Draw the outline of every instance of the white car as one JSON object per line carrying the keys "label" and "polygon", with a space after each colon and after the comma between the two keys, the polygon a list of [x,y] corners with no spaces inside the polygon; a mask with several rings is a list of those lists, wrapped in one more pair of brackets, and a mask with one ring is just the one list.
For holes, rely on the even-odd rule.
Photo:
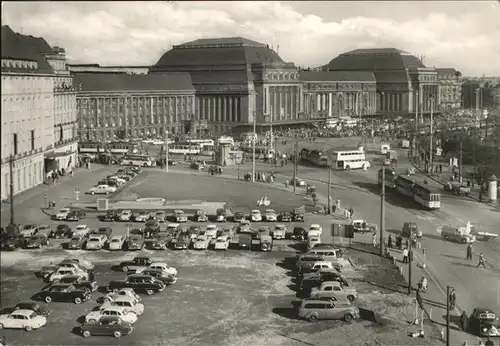
{"label": "white car", "polygon": [[251,231],[251,223],[247,220],[243,220],[240,222],[239,231],[241,233],[250,233]]}
{"label": "white car", "polygon": [[107,185],[99,185],[89,189],[89,193],[92,195],[97,194],[108,194],[116,192],[116,187],[114,187]]}
{"label": "white car", "polygon": [[168,266],[168,264],[164,262],[154,262],[150,264],[146,269],[153,269],[160,270],[166,275],[172,275],[177,276],[177,272],[176,268]]}
{"label": "white car", "polygon": [[112,236],[110,240],[108,240],[108,249],[113,251],[118,250],[122,250],[123,248],[126,237],[124,236]]}
{"label": "white car", "polygon": [[0,329],[23,329],[29,331],[37,329],[43,326],[47,323],[46,317],[38,315],[35,311],[26,309],[20,309],[8,314],[4,314],[0,315]]}
{"label": "white car", "polygon": [[107,239],[106,235],[102,234],[98,235],[92,235],[87,241],[85,246],[87,250],[98,250],[102,249],[105,245],[107,241]]}
{"label": "white car", "polygon": [[49,282],[55,282],[59,281],[62,277],[69,275],[73,276],[77,276],[81,277],[85,280],[89,280],[89,276],[88,273],[82,270],[73,269],[69,268],[59,268],[58,270],[50,275],[48,279]]}
{"label": "white car", "polygon": [[265,220],[270,222],[277,221],[277,215],[275,211],[276,210],[271,209],[267,209],[265,212]]}
{"label": "white car", "polygon": [[87,225],[83,224],[79,225],[77,225],[73,234],[74,235],[86,236],[90,234],[91,230],[90,229]]}
{"label": "white car", "polygon": [[135,215],[134,220],[134,221],[139,222],[143,222],[147,221],[150,215],[151,214],[145,211],[142,211]]}
{"label": "white car", "polygon": [[174,232],[181,226],[177,223],[170,223],[169,224],[168,223],[166,227],[166,231],[167,233]]}
{"label": "white car", "polygon": [[112,301],[105,302],[99,309],[105,309],[109,307],[114,307],[123,308],[135,313],[138,316],[144,313],[144,304],[137,301],[134,297],[126,295],[122,295],[117,297]]}
{"label": "white car", "polygon": [[60,263],[66,263],[70,261],[74,262],[78,265],[85,270],[93,270],[95,266],[94,265],[91,261],[77,257],[74,257],[70,256],[66,258]]}
{"label": "white car", "polygon": [[315,232],[319,234],[319,236],[321,236],[323,229],[322,231],[322,226],[318,224],[311,224],[309,228],[309,232]]}
{"label": "white car", "polygon": [[122,296],[126,296],[130,298],[135,299],[136,302],[142,302],[142,298],[131,288],[123,288],[118,291],[109,293],[104,297],[103,302],[110,302],[114,301],[120,297]]}
{"label": "white car", "polygon": [[214,244],[214,249],[217,250],[228,250],[229,246],[229,240],[227,236],[222,235],[222,236],[217,237],[217,238]]}
{"label": "white car", "polygon": [[176,222],[179,223],[183,223],[188,221],[188,217],[187,216],[184,212],[185,211],[180,210],[176,210],[174,211]]}
{"label": "white car", "polygon": [[204,250],[208,249],[210,241],[206,235],[199,235],[193,243],[193,248],[197,250]]}
{"label": "white car", "polygon": [[94,323],[100,320],[101,317],[106,316],[116,316],[120,317],[124,321],[133,324],[137,322],[138,318],[137,314],[132,311],[129,311],[127,308],[114,306],[112,307],[108,307],[104,309],[100,309],[95,311],[92,311],[85,316],[85,323]]}
{"label": "white car", "polygon": [[42,224],[44,225],[40,225],[37,227],[37,231],[36,233],[37,235],[41,235],[47,238],[48,238],[51,233],[52,233],[52,227],[46,224]]}
{"label": "white car", "polygon": [[205,234],[209,240],[213,238],[214,240],[217,236],[217,234],[219,230],[219,227],[216,225],[214,224],[210,224],[206,226],[205,230]]}
{"label": "white car", "polygon": [[286,226],[283,224],[277,224],[274,229],[273,234],[273,239],[277,239],[275,240],[281,239],[285,239],[286,233]]}
{"label": "white car", "polygon": [[122,221],[130,221],[132,216],[132,211],[130,210],[124,210],[120,213],[119,218],[119,220]]}
{"label": "white car", "polygon": [[115,175],[113,176],[108,177],[108,179],[114,181],[119,184],[122,185],[123,185],[128,181],[124,179],[119,177],[120,176]]}
{"label": "white car", "polygon": [[252,210],[250,216],[250,221],[254,222],[258,222],[262,221],[262,216],[260,211],[258,210]]}
{"label": "white car", "polygon": [[307,250],[309,251],[314,248],[314,246],[321,243],[321,241],[319,237],[308,237]]}
{"label": "white car", "polygon": [[61,208],[57,214],[56,213],[55,219],[58,220],[66,220],[68,213],[72,210],[69,208]]}
{"label": "white car", "polygon": [[20,230],[21,236],[26,238],[29,237],[30,237],[36,234],[38,230],[38,226],[37,226],[33,224],[27,224],[29,225],[24,225],[22,229]]}

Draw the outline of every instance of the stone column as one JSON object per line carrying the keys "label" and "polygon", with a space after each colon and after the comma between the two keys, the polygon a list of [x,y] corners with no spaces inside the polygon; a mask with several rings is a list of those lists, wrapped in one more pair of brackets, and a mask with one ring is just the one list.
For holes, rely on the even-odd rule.
{"label": "stone column", "polygon": [[328,95],[328,116],[329,118],[332,117],[332,109],[333,105],[332,98],[332,94],[331,91]]}
{"label": "stone column", "polygon": [[216,96],[211,96],[212,102],[212,111],[214,115],[214,119],[215,118],[218,120],[216,121],[220,121],[220,119],[219,115],[216,110]]}
{"label": "stone column", "polygon": [[319,92],[316,93],[317,102],[315,110],[317,111],[321,111],[321,96]]}
{"label": "stone column", "polygon": [[225,121],[223,117],[222,106],[222,98],[221,96],[217,96],[217,110],[218,118],[222,120],[220,121]]}
{"label": "stone column", "polygon": [[298,87],[299,99],[299,107],[298,112],[304,112],[305,109],[304,104],[304,92],[301,86]]}
{"label": "stone column", "polygon": [[228,99],[228,103],[229,109],[228,107],[229,117],[229,122],[233,122],[234,121],[233,106],[233,98],[231,95]]}
{"label": "stone column", "polygon": [[234,108],[235,118],[234,122],[237,123],[239,123],[241,119],[240,104],[240,99],[239,97],[235,97],[234,104]]}

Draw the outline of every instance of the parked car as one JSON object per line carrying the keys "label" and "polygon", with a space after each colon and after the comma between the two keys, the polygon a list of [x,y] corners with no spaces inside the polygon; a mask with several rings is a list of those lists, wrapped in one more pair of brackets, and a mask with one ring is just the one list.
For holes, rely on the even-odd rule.
{"label": "parked car", "polygon": [[36,234],[28,238],[25,238],[24,244],[24,248],[29,249],[38,248],[39,250],[42,246],[50,244],[49,243],[49,238],[41,234]]}
{"label": "parked car", "polygon": [[240,249],[246,249],[250,250],[251,248],[252,241],[251,234],[249,233],[240,233],[238,236],[238,245]]}
{"label": "parked car", "polygon": [[40,277],[44,280],[48,280],[48,279],[52,273],[56,272],[59,268],[59,266],[54,265],[50,265],[48,266],[43,266],[38,273],[39,277]]}
{"label": "parked car", "polygon": [[166,287],[164,283],[150,276],[139,274],[133,274],[128,276],[123,280],[116,280],[110,281],[108,287],[110,291],[117,290],[124,288],[131,288],[138,292],[144,292],[149,295],[159,292],[163,291]]}
{"label": "parked car", "polygon": [[207,213],[201,210],[196,211],[196,212],[194,216],[194,220],[198,222],[208,222],[208,218]]}
{"label": "parked car", "polygon": [[268,234],[264,234],[259,237],[260,241],[260,250],[265,252],[269,252],[273,250],[273,239]]}
{"label": "parked car", "polygon": [[153,263],[151,257],[137,256],[130,260],[121,262],[120,265],[119,265],[123,272],[135,272],[139,270],[142,270],[146,268],[151,264]]}
{"label": "parked car", "polygon": [[81,277],[86,280],[89,280],[89,273],[86,271],[80,268],[71,268],[59,267],[57,271],[53,273],[48,277],[48,281],[51,282],[58,282],[64,277],[68,275]]}
{"label": "parked car", "polygon": [[25,238],[31,237],[31,236],[35,235],[38,231],[38,226],[33,224],[27,224],[22,227],[20,231],[20,235]]}
{"label": "parked car", "polygon": [[93,270],[95,267],[93,263],[89,260],[83,258],[71,256],[70,256],[66,258],[61,262],[58,264],[61,266],[72,263],[76,264],[83,269],[88,270]]}
{"label": "parked car", "polygon": [[279,215],[278,220],[282,222],[290,222],[292,221],[292,217],[291,213],[287,212],[281,212]]}
{"label": "parked car", "polygon": [[294,240],[303,240],[307,239],[307,232],[304,228],[300,227],[294,227],[291,235],[291,239]]}
{"label": "parked car", "polygon": [[217,250],[228,250],[229,246],[229,239],[227,236],[223,235],[218,237],[217,238],[214,244],[214,249]]}
{"label": "parked car", "polygon": [[167,219],[167,213],[166,215],[165,211],[157,211],[155,214],[156,220],[160,223],[164,223]]}
{"label": "parked car", "polygon": [[247,220],[243,220],[240,222],[239,229],[239,233],[251,233],[251,223]]}
{"label": "parked car", "polygon": [[299,187],[303,187],[306,186],[306,182],[301,179],[297,178],[293,178],[290,180],[290,184],[293,186],[294,185]]}
{"label": "parked car", "polygon": [[133,326],[129,323],[124,321],[118,316],[103,316],[95,323],[85,323],[80,327],[80,331],[83,337],[89,337],[93,335],[104,336],[113,336],[116,338],[122,337],[121,336],[130,334],[133,330]]}
{"label": "parked car", "polygon": [[187,250],[189,247],[191,243],[191,239],[190,237],[185,235],[186,236],[181,236],[175,240],[172,245],[173,249],[178,250]]}
{"label": "parked car", "polygon": [[10,237],[5,239],[0,242],[0,249],[3,251],[14,251],[19,248],[23,246],[24,241],[22,238],[14,237]]}
{"label": "parked car", "polygon": [[108,241],[108,249],[111,251],[122,250],[124,247],[125,242],[126,238],[125,236],[112,236]]}
{"label": "parked car", "polygon": [[204,231],[204,233],[208,238],[209,240],[214,239],[216,238],[219,231],[219,227],[217,225],[213,224],[208,224],[210,225],[207,225]]}
{"label": "parked car", "polygon": [[98,287],[97,281],[93,280],[87,280],[83,277],[78,275],[65,275],[60,279],[58,283],[62,284],[66,284],[73,285],[76,289],[87,290],[91,291],[92,292],[97,291]]}
{"label": "parked car", "polygon": [[244,213],[240,212],[235,212],[233,216],[233,221],[236,222],[240,222],[245,220],[245,216]]}
{"label": "parked car", "polygon": [[130,221],[132,216],[132,211],[130,210],[124,210],[120,213],[119,217],[119,221],[126,222]]}
{"label": "parked car", "polygon": [[138,318],[137,314],[125,308],[116,306],[112,307],[108,307],[106,308],[102,308],[89,312],[85,317],[85,323],[95,323],[105,316],[116,316],[120,317],[124,321],[133,324],[137,322]]}
{"label": "parked car", "polygon": [[281,239],[285,239],[286,235],[286,226],[283,224],[278,224],[276,225],[275,225],[274,229],[272,232],[272,238],[276,240]]}
{"label": "parked car", "polygon": [[120,307],[128,310],[134,312],[138,316],[142,315],[144,311],[144,304],[138,301],[133,297],[125,295],[122,295],[117,297],[112,301],[105,302],[101,305],[100,309],[105,309],[109,307]]}
{"label": "parked car", "polygon": [[162,271],[165,275],[172,275],[176,276],[177,274],[177,269],[168,265],[167,263],[163,262],[153,262],[146,268],[149,269],[153,269]]}
{"label": "parked car", "polygon": [[134,215],[134,221],[137,222],[145,222],[148,218],[150,214],[149,212],[144,211],[140,211]]}
{"label": "parked car", "polygon": [[87,240],[87,236],[84,236],[80,234],[74,234],[72,238],[70,240],[67,246],[69,250],[70,249],[72,250],[79,249],[83,249]]}
{"label": "parked car", "polygon": [[277,221],[277,215],[275,211],[276,210],[270,209],[266,209],[264,215],[266,221],[269,222],[273,222]]}
{"label": "parked car", "polygon": [[47,323],[46,317],[38,314],[35,311],[26,309],[21,309],[11,312],[13,313],[0,315],[0,329],[24,329],[25,331],[29,331],[41,328],[43,326]]}
{"label": "parked car", "polygon": [[176,222],[179,223],[183,223],[188,221],[188,217],[187,216],[184,212],[185,211],[179,210],[175,210],[174,213]]}
{"label": "parked car", "polygon": [[170,234],[172,234],[180,231],[180,225],[177,223],[168,223],[166,227],[166,232]]}
{"label": "parked car", "polygon": [[12,310],[13,311],[24,309],[25,310],[31,310],[35,312],[37,314],[41,316],[45,316],[45,317],[49,316],[52,311],[50,308],[43,303],[38,302],[34,301],[22,301],[17,304],[16,304]]}
{"label": "parked car", "polygon": [[80,210],[73,210],[67,214],[66,221],[79,221],[85,218],[86,217],[86,213]]}
{"label": "parked car", "polygon": [[160,232],[155,235],[152,241],[149,242],[150,249],[155,250],[166,250],[170,241],[171,237],[166,233],[164,232]]}
{"label": "parked car", "polygon": [[107,185],[99,185],[89,189],[89,193],[92,195],[97,194],[104,194],[108,195],[108,194],[116,192],[116,187],[114,187]]}
{"label": "parked car", "polygon": [[193,243],[193,249],[198,250],[204,250],[208,249],[210,243],[210,239],[205,235],[199,235]]}
{"label": "parked car", "polygon": [[127,238],[126,245],[126,249],[130,251],[131,250],[141,250],[144,246],[145,241],[144,236],[143,236],[139,234],[132,234]]}
{"label": "parked car", "polygon": [[338,300],[347,300],[351,302],[355,300],[357,296],[357,292],[354,288],[344,287],[340,282],[336,281],[323,281],[319,287],[315,287],[311,289],[310,297],[334,297]]}
{"label": "parked car", "polygon": [[149,219],[151,220],[147,220],[145,224],[145,232],[151,234],[160,232],[160,225],[157,219]]}
{"label": "parked car", "polygon": [[167,285],[169,285],[173,284],[177,282],[177,276],[172,274],[167,274],[163,271],[159,269],[145,269],[145,270],[141,272],[141,274],[146,275],[152,276],[156,279],[161,281]]}
{"label": "parked car", "polygon": [[253,222],[258,222],[262,221],[262,216],[260,210],[252,210],[250,216],[250,221]]}
{"label": "parked car", "polygon": [[475,307],[473,311],[468,319],[468,331],[477,336],[482,337],[496,337],[500,336],[500,327],[498,323],[498,319],[495,313],[490,309],[482,307]]}
{"label": "parked car", "polygon": [[295,208],[292,214],[293,217],[293,221],[304,221],[304,209],[302,208]]}
{"label": "parked car", "polygon": [[83,224],[81,225],[77,225],[74,232],[74,235],[79,235],[86,236],[90,235],[91,231],[89,227],[86,227],[88,226]]}
{"label": "parked car", "polygon": [[357,307],[349,305],[337,305],[331,301],[316,300],[306,299],[307,300],[302,300],[298,309],[298,315],[300,318],[308,320],[312,322],[320,320],[339,319],[349,322],[359,317],[359,310]]}
{"label": "parked car", "polygon": [[88,250],[100,250],[104,248],[107,241],[107,237],[103,234],[94,234],[96,235],[91,235],[86,242],[85,247]]}
{"label": "parked car", "polygon": [[57,225],[56,229],[51,231],[50,235],[49,233],[49,238],[63,238],[70,237],[72,236],[72,232],[70,227],[66,224],[60,224],[58,225]]}
{"label": "parked car", "polygon": [[106,222],[112,222],[116,221],[118,216],[116,211],[114,210],[109,210],[105,212],[107,213],[103,216],[103,221]]}
{"label": "parked car", "polygon": [[48,289],[39,293],[37,296],[41,299],[48,303],[53,302],[74,302],[75,304],[79,304],[92,298],[90,291],[87,290],[77,289],[72,285],[64,284],[54,284]]}
{"label": "parked car", "polygon": [[107,238],[105,239],[110,239],[112,234],[112,228],[110,227],[100,227],[96,230],[92,231],[92,234],[99,235],[103,235]]}
{"label": "parked car", "polygon": [[138,302],[142,302],[142,298],[131,288],[124,288],[117,291],[111,292],[106,295],[102,300],[103,304],[107,302],[111,302],[122,296],[126,296],[134,299]]}
{"label": "parked car", "polygon": [[216,214],[215,222],[225,222],[227,221],[227,217],[226,210],[223,208],[219,208],[221,209],[217,209]]}
{"label": "parked car", "polygon": [[71,211],[71,209],[66,207],[61,209],[60,209],[58,213],[54,216],[55,220],[66,220],[67,216]]}

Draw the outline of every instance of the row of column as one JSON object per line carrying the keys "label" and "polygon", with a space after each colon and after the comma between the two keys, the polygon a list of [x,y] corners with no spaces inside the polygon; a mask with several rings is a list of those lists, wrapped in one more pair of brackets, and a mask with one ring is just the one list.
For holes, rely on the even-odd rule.
{"label": "row of column", "polygon": [[196,100],[198,113],[198,119],[205,119],[210,122],[241,122],[241,100],[240,96],[217,96],[198,96]]}
{"label": "row of column", "polygon": [[310,94],[306,102],[306,110],[309,112],[317,111],[318,112],[328,112],[328,117],[332,117],[334,113],[338,114],[342,114],[343,111],[351,111],[355,115],[360,115],[364,112],[367,113],[374,108],[376,101],[374,93],[350,92],[335,93],[329,92],[331,93],[318,93]]}
{"label": "row of column", "polygon": [[264,86],[264,115],[272,117],[272,121],[277,121],[298,119],[299,114],[303,109],[303,97],[301,88],[298,86],[292,85],[294,86]]}
{"label": "row of column", "polygon": [[403,93],[386,92],[382,92],[378,94],[379,96],[379,110],[386,111],[395,112],[399,112],[404,110]]}

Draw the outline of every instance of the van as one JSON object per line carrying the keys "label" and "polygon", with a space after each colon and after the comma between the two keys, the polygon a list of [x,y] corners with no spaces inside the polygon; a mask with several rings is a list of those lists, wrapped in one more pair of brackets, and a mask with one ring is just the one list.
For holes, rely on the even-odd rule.
{"label": "van", "polygon": [[447,240],[455,242],[464,243],[462,244],[473,243],[476,239],[476,237],[468,232],[467,231],[465,227],[459,227],[443,226],[441,232],[442,237]]}
{"label": "van", "polygon": [[403,225],[402,232],[402,236],[408,238],[410,238],[411,233],[412,233],[417,237],[422,237],[422,232],[418,230],[418,225],[414,222],[405,222]]}
{"label": "van", "polygon": [[314,255],[322,256],[323,257],[325,261],[337,261],[339,257],[337,252],[340,250],[336,249],[320,249],[312,248],[309,252],[309,254]]}

